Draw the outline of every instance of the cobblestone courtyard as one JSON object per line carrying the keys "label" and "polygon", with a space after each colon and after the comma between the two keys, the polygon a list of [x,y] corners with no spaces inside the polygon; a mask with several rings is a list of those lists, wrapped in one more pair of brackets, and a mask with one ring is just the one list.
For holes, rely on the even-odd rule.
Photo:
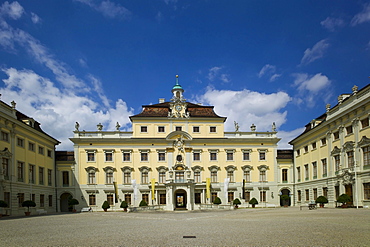
{"label": "cobblestone courtyard", "polygon": [[243,209],[228,211],[155,212],[126,213],[122,212],[103,212],[47,215],[41,216],[10,218],[0,218],[0,246],[370,246],[370,209],[332,209],[328,208],[313,210],[294,208],[278,208],[276,209]]}

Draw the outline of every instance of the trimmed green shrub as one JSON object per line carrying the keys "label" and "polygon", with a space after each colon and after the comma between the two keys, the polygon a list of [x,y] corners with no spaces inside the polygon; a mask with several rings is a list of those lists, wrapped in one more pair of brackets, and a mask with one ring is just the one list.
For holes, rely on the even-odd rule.
{"label": "trimmed green shrub", "polygon": [[120,207],[121,208],[128,208],[128,203],[126,201],[122,201]]}
{"label": "trimmed green shrub", "polygon": [[73,198],[68,201],[69,206],[72,206],[80,204],[79,203],[79,201],[77,199]]}
{"label": "trimmed green shrub", "polygon": [[217,204],[217,205],[221,204],[221,199],[218,197],[217,196],[213,202],[213,204]]}
{"label": "trimmed green shrub", "polygon": [[6,202],[2,200],[0,200],[0,207],[5,207],[3,208],[7,207],[8,207],[8,206],[7,202]]}
{"label": "trimmed green shrub", "polygon": [[233,205],[240,205],[241,203],[239,199],[237,198],[233,200]]}
{"label": "trimmed green shrub", "polygon": [[288,195],[281,195],[280,199],[281,197],[281,200],[286,201],[288,201],[290,199]]}
{"label": "trimmed green shrub", "polygon": [[102,208],[105,210],[109,209],[110,207],[109,203],[106,201],[104,201],[103,205],[102,203]]}
{"label": "trimmed green shrub", "polygon": [[346,194],[344,194],[340,195],[337,199],[337,202],[339,202],[343,204],[344,204],[351,201],[351,200],[350,196]]}
{"label": "trimmed green shrub", "polygon": [[27,200],[22,202],[22,207],[27,207],[28,209],[28,213],[30,211],[29,208],[31,207],[35,207],[36,205],[36,203],[35,202],[30,200]]}
{"label": "trimmed green shrub", "polygon": [[146,201],[142,200],[139,205],[141,207],[148,206],[148,203]]}
{"label": "trimmed green shrub", "polygon": [[249,202],[249,204],[254,205],[258,204],[258,202],[256,198],[252,198]]}
{"label": "trimmed green shrub", "polygon": [[324,196],[319,196],[315,201],[316,203],[323,204],[328,203],[328,199]]}

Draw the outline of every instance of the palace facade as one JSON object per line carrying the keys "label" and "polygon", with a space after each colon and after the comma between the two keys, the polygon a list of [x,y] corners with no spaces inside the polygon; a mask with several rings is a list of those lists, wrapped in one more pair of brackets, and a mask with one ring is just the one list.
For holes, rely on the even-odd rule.
{"label": "palace facade", "polygon": [[355,206],[370,206],[370,129],[369,124],[370,102],[370,85],[368,85],[359,91],[357,86],[353,86],[351,94],[343,94],[338,97],[338,103],[333,107],[327,104],[325,113],[308,123],[303,133],[290,142],[294,150],[294,161],[295,179],[294,202],[299,205],[315,199],[321,195],[327,197],[329,201],[329,206],[335,206],[336,200],[341,194],[346,193],[353,199],[351,203]]}

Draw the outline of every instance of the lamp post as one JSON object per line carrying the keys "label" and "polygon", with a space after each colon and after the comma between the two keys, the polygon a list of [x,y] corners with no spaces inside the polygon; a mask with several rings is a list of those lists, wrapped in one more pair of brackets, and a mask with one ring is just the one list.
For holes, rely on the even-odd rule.
{"label": "lamp post", "polygon": [[354,165],[355,179],[355,189],[356,205],[356,209],[358,209],[358,188],[357,183],[358,185],[357,176],[357,160],[356,160]]}

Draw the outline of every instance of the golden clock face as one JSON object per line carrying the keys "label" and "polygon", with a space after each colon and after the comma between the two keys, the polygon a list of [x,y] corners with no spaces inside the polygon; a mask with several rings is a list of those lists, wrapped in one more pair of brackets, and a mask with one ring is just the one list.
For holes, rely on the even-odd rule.
{"label": "golden clock face", "polygon": [[176,105],[175,107],[176,111],[181,111],[182,110],[182,106],[180,105]]}

